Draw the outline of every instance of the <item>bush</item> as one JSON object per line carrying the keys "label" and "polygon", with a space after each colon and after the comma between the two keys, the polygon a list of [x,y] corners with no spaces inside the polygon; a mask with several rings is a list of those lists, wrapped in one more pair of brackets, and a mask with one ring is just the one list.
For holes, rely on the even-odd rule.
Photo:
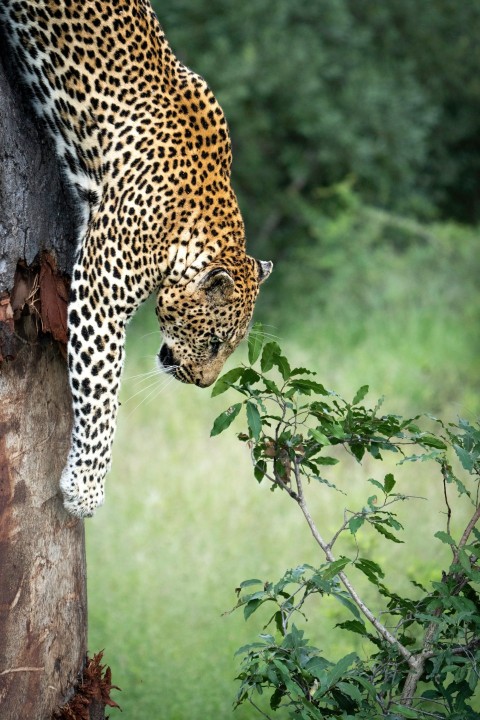
{"label": "bush", "polygon": [[[276,583],[250,578],[239,585],[237,608],[242,608],[246,619],[266,605],[272,608],[267,632],[262,633],[259,640],[238,650],[243,659],[236,705],[249,702],[266,718],[271,716],[257,705],[257,695],[268,694],[270,711],[283,710],[290,719],[317,720],[324,718],[366,719],[439,718],[470,720],[480,717],[471,704],[479,680],[480,650],[480,565],[480,533],[475,526],[480,516],[479,490],[480,466],[480,428],[465,421],[447,424],[426,415],[407,418],[381,412],[382,400],[371,409],[363,404],[369,388],[363,385],[350,403],[325,388],[310,369],[292,367],[276,342],[266,342],[260,326],[255,326],[249,337],[249,366],[234,367],[218,380],[212,393],[217,396],[232,387],[244,397],[216,418],[211,435],[216,435],[228,428],[243,409],[246,414],[247,430],[237,436],[250,447],[256,480],[269,482],[273,490],[282,492],[298,505],[324,559],[315,566],[305,564],[287,571]],[[335,533],[327,540],[311,514],[305,491],[306,484],[314,484],[329,492],[336,488],[328,477],[328,468],[341,462],[343,452],[354,456],[359,463],[369,456],[380,463],[391,453],[402,462],[436,462],[441,492],[445,498],[445,523],[434,536],[451,549],[452,559],[448,568],[438,568],[438,579],[426,587],[421,577],[413,581],[412,597],[389,590],[380,561],[362,554],[362,534],[366,527],[374,528],[384,542],[403,543],[402,526],[394,512],[396,504],[413,500],[400,489],[392,471],[369,481],[368,495],[362,508],[347,509]],[[325,597],[335,598],[346,610],[346,619],[336,625],[340,631],[358,634],[364,642],[362,656],[352,651],[340,659],[324,657],[295,623],[298,617],[320,611]],[[452,531],[452,491],[467,498],[471,507],[470,518],[457,538]],[[382,601],[378,612],[360,594],[354,574],[364,575]],[[341,536],[350,535],[355,541],[353,553],[336,555],[334,549]]]}

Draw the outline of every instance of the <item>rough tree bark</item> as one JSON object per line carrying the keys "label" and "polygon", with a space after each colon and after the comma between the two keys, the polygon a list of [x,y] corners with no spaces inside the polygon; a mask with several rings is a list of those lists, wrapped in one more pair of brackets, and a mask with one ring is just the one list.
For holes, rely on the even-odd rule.
{"label": "rough tree bark", "polygon": [[[83,522],[68,516],[63,508],[57,485],[67,453],[71,422],[71,407],[64,351],[67,290],[66,274],[72,266],[74,246],[73,209],[62,186],[52,152],[33,122],[31,109],[23,102],[21,89],[9,65],[8,53],[0,36],[0,241],[0,717],[4,720],[45,720],[71,697],[86,658],[86,578]],[[104,717],[97,711],[87,710],[91,717]]]}

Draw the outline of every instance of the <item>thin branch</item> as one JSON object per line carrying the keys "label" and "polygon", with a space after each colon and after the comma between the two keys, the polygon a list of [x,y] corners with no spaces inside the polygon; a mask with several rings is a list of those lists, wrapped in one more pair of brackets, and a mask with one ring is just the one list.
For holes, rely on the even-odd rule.
{"label": "thin branch", "polygon": [[280,477],[276,471],[273,478],[267,475],[266,476],[272,483],[278,485],[289,494],[289,496],[297,502],[298,502],[298,497],[294,490],[291,489]]}
{"label": "thin branch", "polygon": [[[449,646],[449,652],[453,655],[466,655],[480,647],[480,638],[475,639],[463,646],[459,646],[451,648]],[[431,651],[425,654],[426,659],[430,658],[435,656],[436,652],[435,651]]]}
{"label": "thin branch", "polygon": [[[291,609],[288,613],[284,611],[282,609],[282,626],[283,624],[283,617],[285,612],[285,625],[284,623],[285,635],[291,617],[296,611],[301,612],[301,608],[307,598],[311,594],[306,588],[304,594],[300,601],[296,605],[292,605]],[[306,583],[302,584],[306,586]]]}
{"label": "thin branch", "polygon": [[478,505],[475,512],[469,522],[463,534],[457,547],[457,550],[454,557],[454,564],[458,561],[459,552],[466,544],[470,535],[480,518],[480,505]]}
{"label": "thin branch", "polygon": [[265,718],[267,718],[267,720],[271,720],[271,717],[265,713],[255,704],[253,700],[250,697],[248,698],[251,705]]}
{"label": "thin branch", "polygon": [[[447,533],[450,534],[450,525],[452,512],[449,503],[447,491],[447,481],[448,483],[447,465],[445,459],[441,464],[441,468],[443,483],[444,496],[445,502],[447,509]],[[455,559],[455,551],[453,547],[450,548]]]}
{"label": "thin branch", "polygon": [[[360,597],[350,582],[345,573],[341,571],[338,576],[352,599],[357,606],[386,642],[395,647],[409,665],[414,664],[415,658],[387,629],[373,614]],[[335,558],[329,546],[319,533],[306,505],[300,473],[298,460],[295,460],[295,476],[298,496],[297,503],[302,511],[313,536],[317,543],[321,548],[329,562],[334,562]]]}
{"label": "thin branch", "polygon": [[362,511],[356,513],[352,513],[352,517],[347,519],[347,513],[352,511],[345,509],[344,521],[340,527],[329,542],[327,546],[331,549],[342,532],[344,532],[349,524],[350,520],[356,517],[363,515]]}
{"label": "thin branch", "polygon": [[444,496],[447,509],[447,533],[450,534],[450,524],[452,512],[449,503],[447,492],[447,468],[446,463],[444,460],[441,465],[441,469],[443,481]]}
{"label": "thin branch", "polygon": [[[411,499],[427,499],[420,496],[401,496],[397,496],[385,502],[375,510],[375,513],[365,513],[362,511],[356,512],[345,509],[345,520],[329,542],[327,546],[331,549],[342,532],[346,529],[349,524],[350,520],[363,515],[368,522],[367,514],[377,515],[383,512],[386,507],[398,502]],[[346,513],[351,513],[352,517],[347,519]]]}

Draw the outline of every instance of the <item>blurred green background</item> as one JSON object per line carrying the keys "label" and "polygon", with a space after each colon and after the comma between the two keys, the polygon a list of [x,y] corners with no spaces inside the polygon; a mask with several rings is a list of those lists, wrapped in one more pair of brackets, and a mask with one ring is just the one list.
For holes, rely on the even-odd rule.
{"label": "blurred green background", "polygon": [[[321,382],[348,398],[362,384],[369,384],[373,401],[385,394],[387,410],[405,413],[429,411],[449,419],[479,415],[480,137],[480,6],[477,1],[353,0],[168,0],[154,4],[171,45],[183,62],[207,79],[227,115],[233,141],[233,180],[245,218],[250,254],[275,261],[275,272],[263,288],[256,315],[295,361],[318,371]],[[247,453],[231,432],[210,440],[212,420],[235,396],[210,399],[210,393],[150,375],[160,343],[151,301],[144,306],[130,326],[120,414],[106,504],[87,525],[90,632],[90,651],[102,649],[122,692],[114,695],[129,719],[204,720],[257,717],[252,708],[232,709],[238,665],[233,652],[263,630],[257,621],[246,624],[241,614],[221,615],[235,604],[234,588],[247,577],[275,580],[288,567],[321,561],[294,504],[254,482]],[[390,562],[392,583],[405,590],[412,576],[423,582],[438,578],[442,547],[432,536],[442,523],[442,488],[434,468],[412,466],[402,469],[408,491],[429,498],[402,509],[410,540],[389,558],[390,549],[367,535],[362,552]],[[366,496],[365,478],[386,473],[385,467],[345,465],[337,479],[349,493],[348,500],[325,489],[311,502],[326,533],[341,523],[345,504],[353,506]],[[318,645],[339,657],[351,649],[362,650],[354,636],[331,631],[342,613],[328,604],[307,629]],[[458,504],[453,511],[457,529],[466,515]],[[239,350],[229,365],[239,363],[245,350]]]}

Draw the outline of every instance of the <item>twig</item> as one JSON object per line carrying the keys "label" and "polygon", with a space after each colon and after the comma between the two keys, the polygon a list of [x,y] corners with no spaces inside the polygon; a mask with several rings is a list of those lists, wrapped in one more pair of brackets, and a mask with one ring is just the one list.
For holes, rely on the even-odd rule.
{"label": "twig", "polygon": [[352,513],[352,518],[347,518],[346,516],[347,512],[352,512],[346,509],[345,510],[344,521],[340,527],[329,542],[327,546],[331,549],[340,535],[347,527],[351,519],[363,515],[363,512]]}
{"label": "twig", "polygon": [[[362,511],[358,512],[354,512],[347,509],[346,508],[345,513],[351,513],[352,517],[348,519],[346,517],[343,523],[330,540],[327,546],[331,549],[342,532],[344,532],[349,524],[350,520],[360,516],[366,517],[367,514]],[[397,496],[390,500],[385,502],[375,510],[375,514],[381,514],[385,508],[400,501],[411,499],[427,499],[419,496],[412,496]]]}
{"label": "twig", "polygon": [[265,475],[269,481],[280,486],[284,490],[288,493],[291,498],[298,502],[298,497],[294,490],[291,489],[280,477],[276,471],[273,478],[269,475]]}
{"label": "twig", "polygon": [[[374,627],[384,640],[397,649],[407,663],[413,668],[415,660],[414,657],[387,629],[373,614],[361,599],[343,571],[339,571],[338,576],[352,599],[360,610]],[[313,536],[317,543],[321,548],[329,562],[334,562],[335,558],[329,546],[319,533],[306,505],[300,473],[299,462],[295,459],[295,476],[297,487],[297,503],[302,511]]]}
{"label": "twig", "polygon": [[443,485],[445,502],[447,507],[447,533],[450,534],[450,524],[452,512],[449,504],[447,492],[447,468],[446,463],[444,460],[441,465],[441,469],[443,481]]}
{"label": "twig", "polygon": [[249,697],[249,701],[254,708],[265,718],[267,718],[267,720],[271,720],[270,716],[265,713],[255,704],[253,700]]}
{"label": "twig", "polygon": [[478,505],[475,512],[469,522],[460,540],[455,553],[454,558],[454,563],[458,562],[459,551],[464,547],[467,542],[470,535],[473,529],[480,518],[480,505]]}

